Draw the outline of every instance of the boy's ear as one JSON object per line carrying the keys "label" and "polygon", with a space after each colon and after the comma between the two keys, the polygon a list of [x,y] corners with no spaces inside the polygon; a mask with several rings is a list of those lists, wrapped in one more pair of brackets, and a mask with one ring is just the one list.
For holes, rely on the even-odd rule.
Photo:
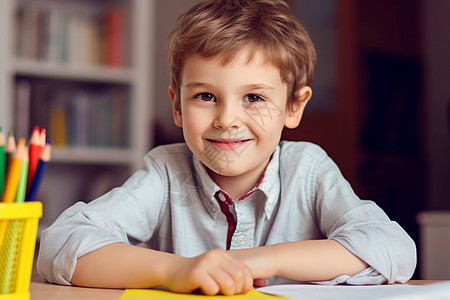
{"label": "boy's ear", "polygon": [[287,109],[286,119],[285,123],[285,127],[292,129],[297,127],[299,124],[303,115],[304,110],[308,102],[312,95],[312,91],[311,87],[307,86],[303,86],[302,88],[297,89],[294,93],[291,105]]}
{"label": "boy's ear", "polygon": [[172,106],[172,111],[175,125],[179,127],[182,127],[182,117],[180,104],[180,100],[178,99],[176,99],[176,94],[172,87],[170,85],[168,89],[170,100],[171,98]]}

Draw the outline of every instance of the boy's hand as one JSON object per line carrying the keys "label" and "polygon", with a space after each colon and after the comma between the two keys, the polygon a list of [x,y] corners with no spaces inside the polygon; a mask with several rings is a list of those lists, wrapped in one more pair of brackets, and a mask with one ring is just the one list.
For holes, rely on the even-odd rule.
{"label": "boy's hand", "polygon": [[198,289],[203,293],[209,295],[214,295],[220,293],[227,295],[239,294],[249,292],[253,287],[253,278],[250,268],[242,262],[234,258],[226,252],[220,249],[215,249],[193,258],[177,257],[168,269],[167,278],[167,286],[171,291],[185,293],[190,293]]}

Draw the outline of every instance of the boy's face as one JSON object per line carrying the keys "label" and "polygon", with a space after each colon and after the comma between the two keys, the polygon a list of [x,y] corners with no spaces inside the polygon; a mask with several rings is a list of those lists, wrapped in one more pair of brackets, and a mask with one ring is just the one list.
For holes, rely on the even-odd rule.
{"label": "boy's face", "polygon": [[[174,108],[174,116],[176,125],[182,127],[185,140],[189,148],[208,168],[219,176],[236,176],[256,174],[261,174],[279,142],[283,127],[290,124],[299,122],[291,118],[302,118],[287,111],[287,85],[280,78],[279,70],[271,64],[267,63],[258,54],[249,64],[246,60],[246,51],[229,65],[222,65],[218,59],[211,60],[195,55],[188,57],[185,62],[181,76],[180,95],[180,109]],[[173,101],[175,94],[171,89],[170,94]]]}

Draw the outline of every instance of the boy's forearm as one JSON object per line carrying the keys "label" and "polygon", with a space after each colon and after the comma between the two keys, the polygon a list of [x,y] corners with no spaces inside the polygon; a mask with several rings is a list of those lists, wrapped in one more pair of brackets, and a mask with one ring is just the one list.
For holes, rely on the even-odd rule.
{"label": "boy's forearm", "polygon": [[330,280],[338,276],[343,275],[353,276],[365,269],[368,265],[349,251],[335,240],[315,240],[285,243],[273,245],[274,251],[280,266],[277,275],[296,280],[319,281]]}
{"label": "boy's forearm", "polygon": [[251,272],[248,266],[231,256],[226,252],[220,249],[213,249],[195,257],[183,257],[167,253],[138,247],[120,243],[114,243],[106,246],[89,253],[79,258],[71,282],[76,285],[92,287],[117,288],[141,288],[166,287],[175,292],[188,293],[198,290],[209,295],[220,293],[227,295],[239,294],[248,292],[252,287],[253,280]]}
{"label": "boy's forearm", "polygon": [[71,281],[74,285],[95,287],[114,288],[130,288],[163,286],[166,268],[172,260],[177,259],[176,255],[142,248],[121,243],[114,243],[98,249],[78,258],[77,263]]}
{"label": "boy's forearm", "polygon": [[240,259],[249,266],[252,271],[255,278],[268,278],[276,275],[295,280],[302,281],[324,281],[333,279],[340,275],[347,275],[351,276],[356,274],[367,268],[367,264],[359,258],[354,255],[339,243],[333,240],[309,240],[303,241],[281,243],[262,247],[247,249],[231,250],[230,253],[236,258]]}

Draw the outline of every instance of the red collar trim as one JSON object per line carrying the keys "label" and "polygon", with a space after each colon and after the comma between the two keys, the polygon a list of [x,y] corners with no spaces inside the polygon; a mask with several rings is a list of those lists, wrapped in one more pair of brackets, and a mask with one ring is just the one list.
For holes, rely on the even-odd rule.
{"label": "red collar trim", "polygon": [[[251,195],[256,192],[260,185],[263,179],[265,174],[265,170],[264,170],[257,183],[253,189],[244,195],[240,197],[237,201],[239,201],[243,200]],[[228,205],[232,205],[233,203],[233,201],[229,195],[225,191],[221,190],[219,191],[225,198],[225,200],[222,200],[224,202],[228,204]],[[220,198],[218,199],[221,200]]]}

